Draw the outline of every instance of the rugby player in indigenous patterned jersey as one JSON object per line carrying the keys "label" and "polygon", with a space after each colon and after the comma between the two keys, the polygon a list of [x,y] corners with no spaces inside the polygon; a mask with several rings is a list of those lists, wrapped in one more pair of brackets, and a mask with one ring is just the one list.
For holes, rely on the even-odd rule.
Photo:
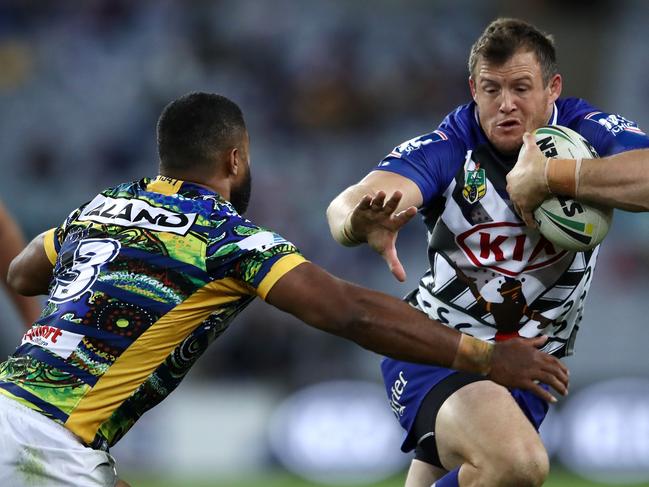
{"label": "rugby player in indigenous patterned jersey", "polygon": [[[605,113],[580,99],[559,99],[563,80],[557,70],[555,48],[550,38],[528,23],[514,19],[498,19],[491,23],[472,47],[469,62],[469,86],[473,101],[452,111],[434,131],[398,145],[366,177],[337,196],[326,211],[331,231],[336,241],[349,246],[366,242],[385,259],[396,279],[405,280],[405,272],[397,257],[395,242],[399,230],[419,211],[428,230],[430,268],[406,300],[432,318],[469,336],[493,343],[513,337],[549,337],[542,349],[558,357],[572,353],[598,250],[571,253],[555,247],[520,219],[506,191],[506,174],[513,168],[525,134],[550,123],[566,126],[584,135],[602,157],[649,146],[649,139],[634,123],[619,115]],[[416,450],[406,481],[406,487],[493,486],[542,485],[549,469],[547,454],[536,430],[545,416],[549,404],[526,391],[506,389],[481,376],[389,358],[382,361],[382,370],[391,408],[405,431],[403,451]],[[537,205],[547,193],[540,189],[539,153],[536,157],[534,184]],[[524,201],[524,188],[517,196],[529,214],[532,203]],[[636,192],[636,200],[647,196],[647,183]],[[647,160],[646,151],[636,152],[635,161]],[[575,161],[559,160],[552,162],[570,164],[574,175]],[[632,174],[640,172],[639,162]],[[586,164],[604,164],[605,160]]]}
{"label": "rugby player in indigenous patterned jersey", "polygon": [[0,485],[119,486],[113,460],[108,451],[142,415],[173,391],[206,348],[256,296],[317,328],[352,340],[364,347],[403,360],[452,366],[487,375],[500,384],[527,388],[546,398],[551,396],[534,381],[548,382],[562,395],[567,391],[567,369],[555,358],[536,349],[545,339],[517,340],[495,346],[478,341],[461,343],[461,333],[437,323],[400,300],[341,281],[304,259],[292,243],[244,218],[250,192],[249,139],[240,107],[223,96],[194,92],[167,105],[158,122],[159,176],[109,188],[71,213],[62,225],[37,237],[11,264],[8,281],[22,294],[49,294],[46,306],[13,355],[0,366]]}

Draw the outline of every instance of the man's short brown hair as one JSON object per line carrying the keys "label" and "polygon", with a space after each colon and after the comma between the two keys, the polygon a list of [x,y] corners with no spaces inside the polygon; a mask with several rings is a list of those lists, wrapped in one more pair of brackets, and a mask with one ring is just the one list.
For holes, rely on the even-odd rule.
{"label": "man's short brown hair", "polygon": [[472,47],[468,64],[470,75],[474,76],[476,66],[480,58],[496,65],[501,65],[508,61],[519,50],[534,52],[540,65],[544,84],[547,85],[550,80],[557,72],[556,53],[553,40],[551,36],[542,32],[531,24],[522,20],[510,18],[498,18],[489,24],[485,30]]}

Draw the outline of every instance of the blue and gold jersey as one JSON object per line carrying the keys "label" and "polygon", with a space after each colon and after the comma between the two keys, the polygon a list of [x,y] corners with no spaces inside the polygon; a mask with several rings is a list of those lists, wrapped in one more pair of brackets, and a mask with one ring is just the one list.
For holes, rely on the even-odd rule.
{"label": "blue and gold jersey", "polygon": [[47,304],[39,320],[29,329],[13,356],[0,365],[0,392],[59,422],[94,448],[104,448],[117,442],[143,413],[160,402],[177,386],[210,343],[226,330],[233,318],[258,295],[263,299],[280,277],[304,261],[295,246],[278,235],[255,225],[238,214],[231,205],[217,194],[196,184],[158,176],[108,189],[72,213],[61,226],[46,233],[45,250],[55,267]]}

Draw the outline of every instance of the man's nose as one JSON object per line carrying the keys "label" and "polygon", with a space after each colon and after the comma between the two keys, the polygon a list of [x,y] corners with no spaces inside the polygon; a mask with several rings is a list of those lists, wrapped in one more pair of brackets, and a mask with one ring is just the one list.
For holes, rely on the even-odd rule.
{"label": "man's nose", "polygon": [[504,113],[509,113],[516,109],[514,97],[512,93],[508,90],[503,90],[501,96],[500,105],[499,110]]}

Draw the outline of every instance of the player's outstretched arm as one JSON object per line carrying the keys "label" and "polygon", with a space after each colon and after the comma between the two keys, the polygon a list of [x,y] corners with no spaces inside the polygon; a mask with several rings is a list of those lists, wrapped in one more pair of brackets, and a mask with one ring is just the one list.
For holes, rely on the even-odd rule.
{"label": "player's outstretched arm", "polygon": [[23,250],[25,243],[22,233],[14,220],[6,210],[2,204],[0,204],[0,273],[2,284],[7,288],[9,296],[19,312],[26,326],[30,326],[39,316],[41,309],[39,301],[33,298],[29,298],[16,293],[7,280],[7,276],[10,264],[13,258]]}
{"label": "player's outstretched arm", "polygon": [[507,191],[518,212],[527,224],[533,226],[532,213],[544,199],[554,193],[593,203],[630,211],[649,211],[649,149],[633,150],[597,159],[583,159],[580,164],[570,159],[548,159],[539,150],[531,134],[525,134],[523,147],[516,164],[507,176]]}
{"label": "player's outstretched arm", "polygon": [[568,378],[567,368],[557,359],[536,349],[545,341],[544,337],[533,339],[514,339],[494,345],[468,336],[428,318],[425,314],[391,296],[361,287],[337,278],[312,263],[304,262],[285,274],[272,288],[265,300],[277,308],[292,314],[306,323],[322,330],[351,340],[372,351],[401,360],[438,365],[486,375],[496,382],[505,386],[529,389],[544,399],[554,402],[553,396],[539,386],[535,381],[545,382],[561,394],[567,394]]}
{"label": "player's outstretched arm", "polygon": [[332,201],[327,210],[327,218],[332,235],[341,245],[352,246],[366,242],[384,258],[394,276],[401,281],[405,281],[406,274],[398,258],[395,245],[398,232],[417,212],[417,207],[421,206],[423,199],[418,186],[409,179],[394,173],[382,171],[373,171],[359,183],[346,189]]}
{"label": "player's outstretched arm", "polygon": [[25,296],[34,296],[48,293],[49,284],[52,278],[53,266],[48,257],[45,251],[44,242],[46,231],[33,239],[22,252],[15,257],[10,265],[7,277],[9,285],[18,293]]}

